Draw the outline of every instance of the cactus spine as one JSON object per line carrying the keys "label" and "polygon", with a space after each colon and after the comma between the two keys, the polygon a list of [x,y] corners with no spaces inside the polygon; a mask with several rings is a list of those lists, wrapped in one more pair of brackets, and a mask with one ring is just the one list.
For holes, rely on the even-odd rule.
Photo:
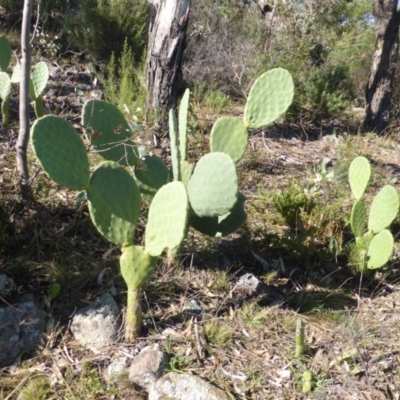
{"label": "cactus spine", "polygon": [[351,227],[355,237],[355,249],[359,266],[361,270],[369,269],[368,270],[380,268],[387,263],[393,253],[394,243],[393,235],[388,229],[390,225],[397,216],[399,209],[399,197],[397,191],[393,186],[389,185],[384,186],[373,199],[371,206],[367,225],[367,212],[365,204],[363,200],[363,196],[368,185],[371,173],[370,165],[367,159],[363,157],[357,157],[352,162],[349,169],[349,181],[352,193],[355,200],[352,210],[350,220]]}

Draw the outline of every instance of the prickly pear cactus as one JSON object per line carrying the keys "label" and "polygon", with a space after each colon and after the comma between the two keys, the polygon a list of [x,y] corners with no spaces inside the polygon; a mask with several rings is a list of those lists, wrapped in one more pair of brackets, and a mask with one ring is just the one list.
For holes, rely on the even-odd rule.
{"label": "prickly pear cactus", "polygon": [[180,168],[180,156],[179,141],[179,137],[178,124],[175,112],[172,108],[169,112],[169,130],[170,134],[171,156],[171,160],[173,176],[174,181],[181,181]]}
{"label": "prickly pear cactus", "polygon": [[250,91],[247,101],[244,113],[244,123],[248,129],[258,129],[271,123],[281,116],[287,109],[293,101],[294,91],[294,85],[293,80],[289,72],[282,68],[276,68],[262,74],[254,83]]}
{"label": "prickly pear cactus", "polygon": [[367,212],[365,204],[361,198],[354,203],[351,214],[351,227],[354,234],[356,238],[362,236],[364,232],[366,227],[367,217]]}
{"label": "prickly pear cactus", "polygon": [[84,190],[88,189],[90,181],[89,162],[85,147],[80,136],[70,123],[59,117],[51,115],[48,115],[36,120],[33,125],[31,131],[31,142],[36,156],[44,170],[49,174],[50,178],[60,185],[73,190]]}
{"label": "prickly pear cactus", "polygon": [[210,138],[210,147],[212,152],[223,152],[227,154],[236,162],[240,160],[247,149],[248,141],[248,131],[242,120],[234,117],[222,117],[216,121],[211,131]]}
{"label": "prickly pear cactus", "polygon": [[162,187],[156,194],[150,206],[149,210],[148,221],[146,226],[145,243],[145,248],[148,253],[153,256],[160,256],[165,249],[172,250],[178,247],[181,243],[186,235],[189,203],[186,189],[182,182],[178,182],[174,181]]}
{"label": "prickly pear cactus", "polygon": [[222,216],[208,217],[200,217],[193,213],[190,217],[190,225],[195,229],[202,233],[210,236],[219,237],[227,236],[237,230],[240,226],[244,224],[247,218],[247,215],[244,209],[244,206],[246,198],[243,194],[239,192],[237,201],[230,212]]}
{"label": "prickly pear cactus", "polygon": [[104,159],[117,162],[122,165],[131,166],[136,166],[139,162],[139,148],[133,140],[134,132],[119,109],[112,104],[101,100],[89,100],[84,103],[82,114],[82,124],[86,130],[86,133],[95,151],[99,153]]}
{"label": "prickly pear cactus", "polygon": [[369,245],[367,255],[367,269],[376,269],[380,268],[386,264],[389,260],[393,253],[394,244],[394,240],[391,232],[386,229],[381,231],[376,235],[374,236]]}
{"label": "prickly pear cactus", "polygon": [[169,179],[169,171],[167,167],[161,159],[155,155],[150,155],[146,154],[141,157],[141,164],[136,167],[134,172],[135,178],[140,190],[143,200],[149,205],[157,192],[162,186],[168,183]]}
{"label": "prickly pear cactus", "polygon": [[182,161],[187,161],[187,120],[189,108],[189,104],[190,92],[187,88],[181,100],[179,111],[179,141],[180,157]]}
{"label": "prickly pear cactus", "polygon": [[93,174],[90,182],[90,186],[87,190],[87,194],[89,205],[89,211],[93,222],[98,231],[111,242],[120,246],[128,246],[132,243],[140,210],[140,192],[132,176],[122,167],[118,163],[111,161],[106,161],[101,164]]}
{"label": "prickly pear cactus", "polygon": [[0,36],[0,71],[6,72],[8,67],[11,60],[11,56],[12,52],[11,46],[9,42],[5,36]]}
{"label": "prickly pear cactus", "polygon": [[368,229],[373,232],[377,233],[384,229],[389,227],[396,217],[398,213],[399,209],[399,196],[396,189],[392,185],[388,185],[383,187],[374,198],[371,206],[369,218],[368,223]]}
{"label": "prickly pear cactus", "polygon": [[349,181],[351,189],[353,195],[356,200],[361,199],[368,185],[371,173],[371,169],[370,164],[365,157],[358,157],[353,160],[350,166],[349,171]]}
{"label": "prickly pear cactus", "polygon": [[9,121],[9,101],[11,94],[11,82],[10,78],[8,74],[4,72],[0,72],[0,98],[2,101],[1,109],[2,111],[2,124],[4,125],[8,125]]}
{"label": "prickly pear cactus", "polygon": [[394,240],[391,232],[387,229],[397,216],[399,209],[399,196],[397,191],[392,185],[387,185],[381,189],[375,197],[372,202],[368,219],[368,231],[365,232],[367,224],[367,212],[365,204],[362,198],[368,185],[370,177],[370,163],[363,157],[357,157],[351,164],[349,170],[349,180],[353,196],[356,200],[353,206],[350,220],[352,230],[356,239],[354,247],[357,261],[361,270],[368,269],[376,269],[380,268],[386,264],[392,255],[394,246]]}
{"label": "prickly pear cactus", "polygon": [[238,190],[238,182],[236,168],[235,164],[231,157],[224,153],[220,152],[216,152],[207,154],[200,159],[196,165],[189,181],[187,189],[191,206],[195,214],[200,217],[211,217],[224,215],[231,211],[237,200]]}
{"label": "prickly pear cactus", "polygon": [[35,65],[31,73],[30,88],[30,96],[34,101],[41,95],[45,88],[47,84],[49,76],[49,70],[47,64],[43,61]]}

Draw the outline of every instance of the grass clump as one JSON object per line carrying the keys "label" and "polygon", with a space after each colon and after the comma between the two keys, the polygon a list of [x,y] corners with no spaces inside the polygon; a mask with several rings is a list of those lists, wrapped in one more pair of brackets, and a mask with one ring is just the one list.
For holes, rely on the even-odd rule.
{"label": "grass clump", "polygon": [[203,331],[204,337],[210,347],[221,348],[225,348],[229,346],[233,341],[234,330],[229,326],[220,321],[215,320],[211,320],[206,322],[203,326]]}
{"label": "grass clump", "polygon": [[41,377],[36,377],[38,378],[31,379],[22,387],[19,393],[17,400],[46,400],[51,393],[50,387],[50,383],[47,378]]}

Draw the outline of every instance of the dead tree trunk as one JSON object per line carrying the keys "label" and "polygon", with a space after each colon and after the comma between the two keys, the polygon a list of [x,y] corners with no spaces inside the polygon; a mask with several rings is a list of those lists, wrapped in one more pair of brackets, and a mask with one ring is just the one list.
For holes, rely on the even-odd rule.
{"label": "dead tree trunk", "polygon": [[365,112],[364,125],[366,129],[375,131],[380,134],[387,128],[390,118],[392,91],[398,54],[399,38],[400,11],[397,10],[397,0],[374,0],[373,7],[373,11],[375,19],[375,33],[376,47],[373,59],[371,74],[366,90],[366,108]]}
{"label": "dead tree trunk", "polygon": [[167,124],[167,113],[169,109],[176,107],[179,86],[181,79],[181,66],[185,40],[190,4],[190,0],[149,0],[156,8],[155,20],[151,22],[149,30],[149,40],[147,62],[147,83],[148,87],[147,106],[147,113],[154,111],[161,117],[161,129],[165,131]]}

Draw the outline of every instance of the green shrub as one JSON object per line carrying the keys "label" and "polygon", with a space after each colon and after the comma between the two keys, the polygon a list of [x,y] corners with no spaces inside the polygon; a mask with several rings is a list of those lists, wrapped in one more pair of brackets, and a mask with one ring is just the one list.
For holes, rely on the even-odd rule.
{"label": "green shrub", "polygon": [[146,96],[146,87],[142,84],[145,66],[143,62],[139,64],[134,62],[134,55],[132,50],[129,46],[126,38],[124,44],[120,57],[116,57],[113,52],[106,69],[106,77],[103,82],[105,93],[105,99],[110,102],[118,106],[122,111],[126,111],[126,106],[132,113],[139,108],[143,108]]}
{"label": "green shrub", "polygon": [[350,105],[354,97],[353,87],[349,69],[345,64],[333,65],[324,65],[313,67],[307,74],[305,78],[299,77],[303,82],[297,85],[299,89],[295,95],[295,99],[290,111],[293,114],[297,115],[302,114],[307,119],[315,121],[327,118],[332,118],[339,117]]}
{"label": "green shrub", "polygon": [[123,50],[125,38],[127,38],[128,45],[132,50],[135,60],[139,61],[142,57],[147,41],[147,36],[149,16],[149,3],[144,0],[135,1],[127,0],[83,0],[77,9],[68,13],[65,22],[67,31],[73,40],[73,42],[81,51],[88,50],[90,54],[101,58],[108,59],[113,52],[118,58]]}

